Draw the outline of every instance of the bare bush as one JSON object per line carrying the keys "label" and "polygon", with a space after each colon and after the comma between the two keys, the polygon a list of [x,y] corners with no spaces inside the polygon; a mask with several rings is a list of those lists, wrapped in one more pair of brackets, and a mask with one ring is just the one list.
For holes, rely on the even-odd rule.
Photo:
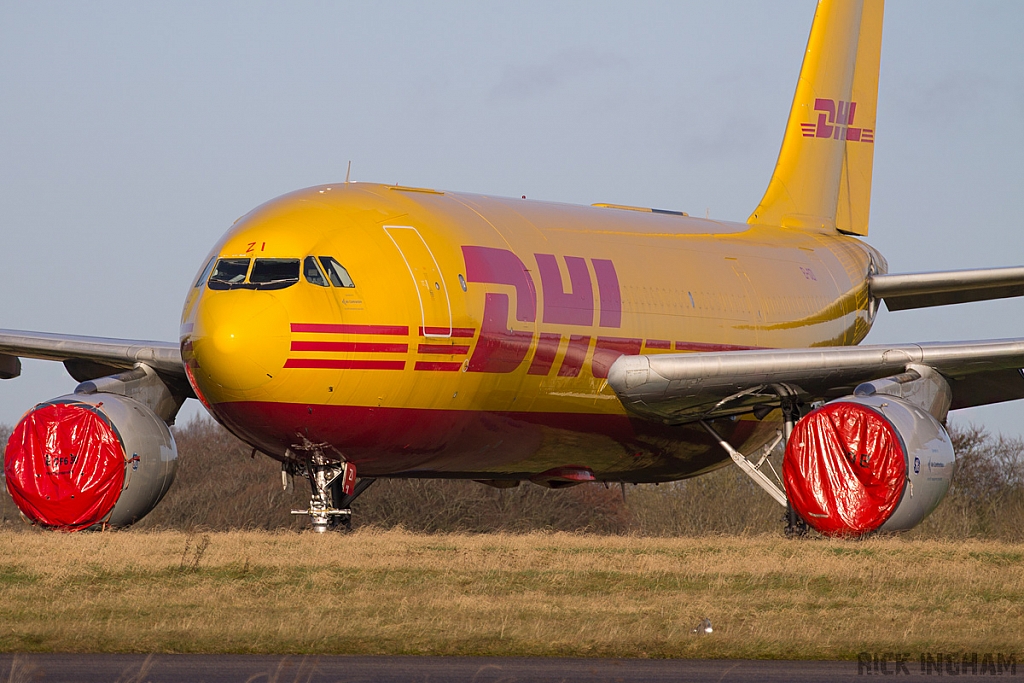
{"label": "bare bush", "polygon": [[[381,479],[354,503],[354,525],[428,532],[555,531],[586,531],[605,534],[633,533],[651,536],[736,535],[782,532],[783,510],[735,466],[730,465],[696,478],[658,485],[625,486],[625,497],[618,487],[589,484],[556,491],[526,483],[513,489],[497,489],[472,481],[425,479]],[[252,458],[252,449],[208,418],[196,418],[174,430],[180,457],[177,478],[166,498],[137,527],[144,529],[164,528],[181,530],[276,529],[308,529],[308,518],[290,515],[290,509],[307,507],[310,487],[298,478],[292,491],[281,491],[279,463],[258,453]],[[957,456],[957,470],[948,496],[924,523],[909,534],[914,538],[979,538],[1024,541],[1024,439],[992,436],[980,426],[950,427]],[[9,528],[25,528],[6,488],[0,496],[0,521]],[[0,426],[0,436],[5,444],[11,428]],[[778,469],[780,453],[771,457]]]}
{"label": "bare bush", "polygon": [[258,453],[209,418],[196,416],[183,427],[175,427],[173,431],[178,449],[179,459],[176,479],[165,499],[136,527],[187,530],[198,528],[215,530],[238,529],[302,529],[308,523],[289,514],[293,507],[305,508],[308,503],[308,491],[297,486],[287,493],[281,489],[280,464]]}
{"label": "bare bush", "polygon": [[[388,528],[400,526],[422,532],[452,531],[535,530],[622,532],[628,530],[631,520],[618,492],[595,486],[583,486],[568,490],[552,491],[531,485],[503,491],[471,481],[425,479],[395,480],[381,479],[365,492],[355,504],[354,524]],[[138,526],[142,528],[206,529],[307,529],[309,518],[290,515],[290,509],[308,506],[310,489],[304,480],[297,479],[291,492],[282,492],[279,463],[259,454],[252,458],[252,449],[208,418],[196,418],[174,431],[179,451],[179,466],[176,481],[168,495]]]}
{"label": "bare bush", "polygon": [[[18,528],[22,526],[19,511],[8,491],[5,483],[0,492],[0,528]],[[0,442],[5,450],[8,441],[13,430],[12,426],[6,425],[0,425]]]}
{"label": "bare bush", "polygon": [[[470,481],[423,479],[380,480],[355,503],[355,524],[387,528],[400,527],[423,532],[456,531],[470,532],[552,530],[668,536],[779,533],[783,526],[783,510],[738,469],[730,465],[693,479],[659,485],[626,486],[625,502],[617,486],[586,485],[554,491],[527,484],[502,491]],[[308,520],[290,516],[289,507],[306,507],[309,489],[298,479],[295,490],[287,495],[280,490],[278,463],[262,456],[250,459],[251,450],[212,421],[200,418],[175,431],[181,456],[178,480],[167,498],[141,526],[280,529],[305,529]],[[986,538],[1024,541],[1024,440],[993,436],[980,427],[949,428],[959,460],[953,486],[943,504],[911,535],[923,538]],[[778,453],[771,457],[778,470],[781,461]]]}
{"label": "bare bush", "polygon": [[619,490],[593,484],[586,484],[567,489],[550,490],[527,483],[512,489],[497,489],[471,481],[423,479],[403,480],[379,480],[357,501],[354,516],[357,523],[387,528],[401,526],[410,530],[429,532],[450,531],[474,532],[546,530],[621,533],[631,529],[632,518],[623,501]]}
{"label": "bare bush", "polygon": [[784,526],[785,510],[734,465],[728,465],[718,470],[695,478],[658,485],[646,484],[629,489],[629,508],[636,518],[635,531],[645,535],[668,536],[716,535],[720,534],[743,535],[781,532]]}
{"label": "bare bush", "polygon": [[949,431],[957,458],[956,468],[950,490],[941,504],[911,535],[921,538],[987,538],[1014,541],[1024,540],[1024,438],[994,437],[983,428],[973,425],[962,427],[951,425]]}

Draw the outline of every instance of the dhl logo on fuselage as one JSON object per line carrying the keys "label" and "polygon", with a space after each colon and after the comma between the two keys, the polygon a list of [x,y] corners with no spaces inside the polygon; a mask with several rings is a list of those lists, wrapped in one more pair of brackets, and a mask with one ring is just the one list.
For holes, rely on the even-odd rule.
{"label": "dhl logo on fuselage", "polygon": [[[537,283],[522,260],[511,250],[477,246],[462,246],[467,283],[511,287],[515,293],[514,310],[507,291],[485,291],[482,322],[475,348],[471,345],[477,329],[453,327],[449,339],[438,339],[437,335],[447,335],[449,328],[418,327],[419,342],[410,343],[408,337],[415,328],[407,325],[378,325],[291,323],[291,332],[301,337],[290,342],[292,353],[318,353],[361,354],[360,358],[289,357],[285,368],[385,370],[406,370],[410,351],[418,355],[412,368],[417,371],[508,373],[518,370],[529,357],[528,375],[549,375],[567,336],[567,344],[556,374],[560,377],[579,377],[593,345],[590,368],[595,378],[606,378],[613,362],[621,355],[663,351],[712,351],[745,349],[754,347],[594,335],[593,328],[621,329],[622,319],[622,296],[616,269],[612,260],[562,255],[570,282],[565,286],[555,254],[535,254],[544,306],[539,307]],[[509,329],[510,314],[518,323],[537,324],[539,312],[543,324],[579,327],[581,334]],[[323,335],[341,335],[345,341],[324,341]],[[592,284],[591,272],[597,284],[597,297]]]}
{"label": "dhl logo on fuselage", "polygon": [[[549,254],[535,254],[544,300],[541,322],[545,323],[593,328],[597,311],[590,274],[591,266],[597,279],[599,306],[598,326],[604,328],[621,328],[622,299],[618,278],[613,262],[605,259],[588,259],[575,256],[563,256],[569,277],[569,291],[565,290],[556,256]],[[472,372],[507,373],[517,370],[533,347],[536,351],[527,374],[548,375],[562,342],[562,334],[542,332],[534,345],[534,331],[511,331],[508,326],[510,308],[508,295],[504,293],[486,292],[480,339],[466,369]],[[515,319],[521,323],[537,322],[537,289],[529,270],[519,257],[509,250],[475,246],[463,246],[467,281],[474,283],[512,286],[516,293]],[[595,377],[607,377],[608,368],[618,355],[639,353],[642,340],[598,336],[595,342],[592,369]],[[576,377],[584,366],[592,335],[571,335],[557,376]]]}
{"label": "dhl logo on fuselage", "polygon": [[819,111],[817,122],[805,122],[800,124],[803,137],[824,138],[857,142],[873,143],[873,129],[853,127],[857,102],[847,102],[821,98],[816,98],[814,105],[814,111]]}

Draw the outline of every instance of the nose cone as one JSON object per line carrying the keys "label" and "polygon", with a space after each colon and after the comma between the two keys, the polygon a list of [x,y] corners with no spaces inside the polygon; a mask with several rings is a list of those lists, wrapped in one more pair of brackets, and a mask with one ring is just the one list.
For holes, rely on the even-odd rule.
{"label": "nose cone", "polygon": [[200,303],[192,336],[192,348],[198,367],[197,378],[202,385],[202,377],[220,387],[240,391],[255,389],[270,381],[282,369],[290,347],[290,325],[285,309],[274,295],[268,292],[247,290],[234,290],[223,292],[209,292]]}

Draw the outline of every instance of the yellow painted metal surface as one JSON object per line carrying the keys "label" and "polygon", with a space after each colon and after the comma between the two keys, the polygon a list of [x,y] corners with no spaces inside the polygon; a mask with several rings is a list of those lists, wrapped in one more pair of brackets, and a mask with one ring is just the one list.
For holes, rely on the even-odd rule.
{"label": "yellow painted metal surface", "polygon": [[[454,194],[396,193],[381,185],[351,184],[302,191],[270,202],[236,223],[213,252],[215,257],[302,258],[308,255],[333,255],[347,268],[357,286],[353,289],[317,287],[304,280],[277,292],[196,289],[183,317],[184,338],[199,364],[194,372],[209,402],[254,401],[495,411],[531,411],[623,413],[623,408],[593,366],[598,339],[637,340],[637,354],[736,347],[790,347],[859,342],[868,331],[866,276],[875,251],[852,238],[690,218]],[[502,325],[528,338],[528,350],[511,371],[470,372],[467,367],[481,339],[487,296],[505,295],[510,303]],[[516,319],[528,290],[507,284],[471,282],[463,247],[480,247],[510,254],[523,263],[535,290],[534,320]],[[593,308],[588,325],[545,322],[545,310],[555,298],[571,291],[566,256],[585,263]],[[622,317],[617,327],[601,324],[600,288],[593,261],[611,262],[618,280]],[[285,368],[288,359],[394,362],[402,369]],[[560,337],[552,360],[544,374],[530,374],[543,333]],[[539,278],[539,255],[558,265],[559,282]],[[567,356],[575,352],[583,353],[579,375],[558,374]],[[337,350],[293,350],[293,342],[343,343]],[[425,363],[459,363],[459,371],[416,370]],[[585,344],[570,349],[572,337],[588,337]]]}
{"label": "yellow painted metal surface", "polygon": [[883,11],[883,0],[822,0],[817,8],[776,168],[763,198],[748,222],[802,229],[835,230],[867,236]]}

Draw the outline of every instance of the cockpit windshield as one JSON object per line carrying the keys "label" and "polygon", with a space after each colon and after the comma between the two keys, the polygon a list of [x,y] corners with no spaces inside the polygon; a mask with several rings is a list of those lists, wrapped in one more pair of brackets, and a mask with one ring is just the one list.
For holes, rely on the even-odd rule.
{"label": "cockpit windshield", "polygon": [[[258,258],[254,260],[245,258],[223,258],[207,266],[207,271],[212,270],[206,285],[213,290],[247,289],[270,290],[287,288],[299,282],[301,274],[311,284],[323,287],[334,287],[354,288],[355,284],[345,268],[334,257],[324,256],[318,257],[308,256],[303,259],[293,258]],[[202,283],[205,278],[201,277],[197,285]]]}
{"label": "cockpit windshield", "polygon": [[249,283],[256,289],[282,289],[299,282],[300,264],[299,259],[280,259],[268,258],[266,259],[256,259],[249,277]]}
{"label": "cockpit windshield", "polygon": [[250,259],[229,259],[225,258],[218,261],[208,281],[209,288],[215,290],[224,290],[238,288],[243,285],[250,263]]}

